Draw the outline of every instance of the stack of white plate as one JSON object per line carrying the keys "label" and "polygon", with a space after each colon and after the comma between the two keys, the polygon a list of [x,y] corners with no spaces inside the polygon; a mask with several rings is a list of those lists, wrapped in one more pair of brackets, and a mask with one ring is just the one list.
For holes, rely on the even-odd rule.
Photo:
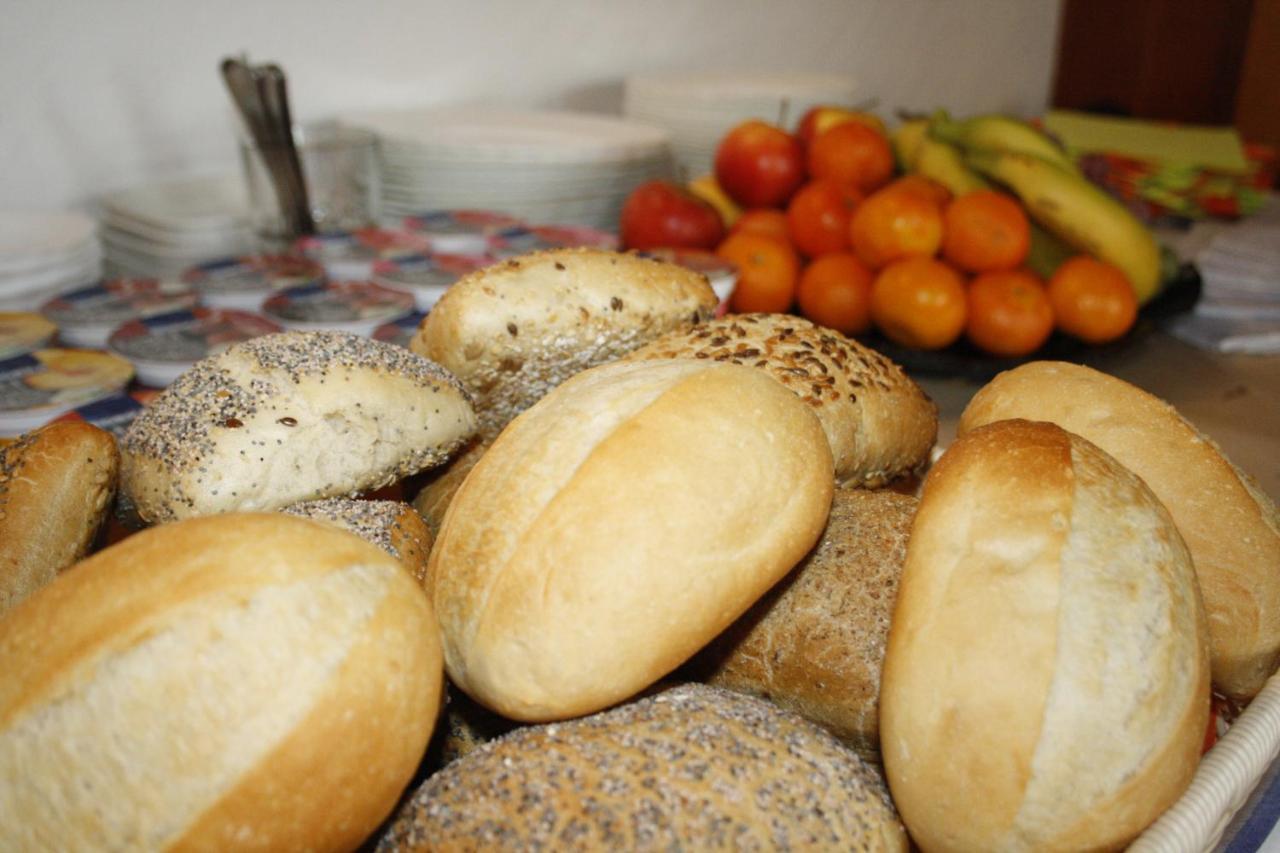
{"label": "stack of white plate", "polygon": [[48,213],[25,211],[0,211],[0,310],[18,311],[33,310],[56,294],[92,282],[102,275],[102,256],[93,218],[77,213]]}
{"label": "stack of white plate", "polygon": [[848,77],[828,74],[791,73],[681,72],[632,75],[625,80],[623,112],[628,118],[666,129],[671,135],[673,151],[683,179],[692,179],[711,172],[716,148],[723,136],[737,124],[750,119],[758,119],[792,130],[810,107],[822,105],[856,105],[858,96],[856,83]]}
{"label": "stack of white plate", "polygon": [[101,233],[107,267],[115,275],[170,278],[199,263],[249,252],[253,246],[246,189],[241,175],[150,184],[112,193],[101,198]]}
{"label": "stack of white plate", "polygon": [[509,214],[526,220],[615,229],[625,197],[641,182],[673,175],[668,133],[660,129],[600,114],[476,107],[442,107],[412,111],[346,115],[343,122],[372,130],[378,137],[383,221],[391,222],[426,211],[449,209],[483,209]]}

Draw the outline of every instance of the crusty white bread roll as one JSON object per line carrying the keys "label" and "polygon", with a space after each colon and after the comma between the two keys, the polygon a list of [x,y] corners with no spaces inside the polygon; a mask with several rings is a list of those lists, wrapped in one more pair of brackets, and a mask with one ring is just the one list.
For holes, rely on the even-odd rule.
{"label": "crusty white bread roll", "polygon": [[837,480],[843,485],[877,487],[926,465],[937,434],[937,407],[898,366],[881,354],[841,335],[795,316],[782,314],[728,315],[700,325],[671,332],[630,354],[627,359],[692,358],[726,361],[761,368],[789,388],[816,411],[832,446]]}
{"label": "crusty white bread roll", "polygon": [[357,537],[324,524],[276,514],[225,514],[145,530],[77,565],[0,619],[0,816],[0,848],[8,850],[234,849],[243,850],[353,849],[388,815],[412,776],[433,728],[443,685],[436,621],[425,593],[395,559]]}
{"label": "crusty white bread roll", "polygon": [[673,360],[609,364],[583,372],[554,390],[508,426],[470,472],[449,507],[431,556],[432,595],[442,627],[447,670],[454,683],[488,707],[516,721],[544,721],[586,714],[621,701],[667,674],[721,632],[805,555],[825,525],[833,488],[831,453],[815,415],[788,390],[759,370],[701,361]]}
{"label": "crusty white bread roll", "polygon": [[429,480],[425,482],[412,501],[412,506],[420,515],[433,536],[438,534],[445,513],[457,490],[488,447],[488,442],[475,440],[459,452],[444,465],[430,472]]}
{"label": "crusty white bread roll", "polygon": [[1232,464],[1213,441],[1188,422],[1169,404],[1125,381],[1084,366],[1058,362],[1033,362],[999,375],[976,394],[963,413],[958,426],[959,434],[998,419],[1022,418],[1052,422],[1093,442],[1144,479],[1170,512],[1192,554],[1208,615],[1215,687],[1239,701],[1254,696],[1280,664],[1280,516],[1274,503],[1250,477]]}
{"label": "crusty white bread roll", "polygon": [[425,588],[427,581],[427,564],[433,538],[421,516],[411,507],[403,502],[387,500],[366,500],[338,497],[300,503],[285,507],[282,511],[291,515],[334,524],[357,535],[398,559]]}
{"label": "crusty white bread roll", "polygon": [[119,456],[115,440],[108,432],[83,422],[55,422],[21,436],[19,440],[0,449],[0,614],[19,602],[86,554],[107,515],[117,484]]}
{"label": "crusty white bread roll", "polygon": [[1051,424],[1013,420],[982,427],[958,439],[928,474],[912,531],[891,627],[881,690],[881,749],[893,797],[914,839],[925,850],[1097,850],[1121,848],[1181,795],[1197,766],[1210,710],[1207,628],[1190,556],[1167,511],[1140,479],[1094,445]]}
{"label": "crusty white bread roll", "polygon": [[759,699],[703,685],[683,685],[594,716],[560,724],[525,727],[477,749],[428,779],[403,806],[378,840],[377,851],[476,850],[784,850],[788,849],[906,851],[909,843],[879,776],[853,753],[817,726]]}
{"label": "crusty white bread roll", "polygon": [[256,338],[201,361],[179,377],[127,429],[122,439],[122,486],[143,520],[156,522],[230,511],[273,510],[293,503],[370,491],[442,462],[475,431],[476,419],[468,394],[447,370],[398,346],[346,333],[293,331]]}
{"label": "crusty white bread roll", "polygon": [[690,671],[711,684],[764,697],[826,728],[869,760],[879,761],[878,697],[886,642],[908,537],[917,502],[914,497],[882,490],[836,489],[827,525],[818,543],[799,565],[693,661]]}
{"label": "crusty white bread roll", "polygon": [[705,276],[676,264],[632,254],[577,248],[542,251],[520,256],[471,273],[454,283],[423,321],[408,347],[451,370],[474,395],[483,438],[492,439],[508,422],[566,378],[584,369],[610,361],[673,328],[710,319],[718,301]]}

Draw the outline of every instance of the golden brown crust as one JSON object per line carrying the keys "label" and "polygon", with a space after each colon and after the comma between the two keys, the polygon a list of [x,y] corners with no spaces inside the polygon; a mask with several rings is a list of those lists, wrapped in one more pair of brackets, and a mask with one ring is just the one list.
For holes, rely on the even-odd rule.
{"label": "golden brown crust", "polygon": [[445,465],[430,473],[430,477],[413,499],[412,505],[422,518],[431,534],[437,535],[448,507],[461,484],[487,449],[489,443],[476,439]]}
{"label": "golden brown crust", "polygon": [[559,724],[525,727],[479,748],[430,778],[399,811],[378,842],[378,851],[463,850],[559,850],[788,849],[906,851],[908,841],[882,783],[873,770],[819,727],[758,699],[703,685],[684,685],[590,717]]}
{"label": "golden brown crust", "polygon": [[84,422],[56,422],[29,433],[12,444],[0,449],[0,615],[86,555],[109,510],[116,488],[120,457],[114,438],[105,431]]}
{"label": "golden brown crust", "polygon": [[227,514],[166,525],[141,532],[88,559],[2,618],[0,654],[0,774],[24,784],[0,787],[0,813],[24,815],[0,826],[0,847],[7,849],[161,849],[174,845],[221,849],[351,849],[388,814],[422,756],[438,707],[443,675],[437,629],[427,597],[397,561],[357,537],[328,525],[277,514]]}
{"label": "golden brown crust", "polygon": [[632,353],[628,359],[691,358],[725,361],[763,369],[811,406],[821,421],[832,448],[838,483],[847,486],[877,487],[924,467],[937,435],[937,407],[902,370],[885,356],[837,333],[795,316],[780,314],[727,315],[692,328],[672,332]]}
{"label": "golden brown crust", "polygon": [[631,254],[589,249],[556,249],[528,254],[473,272],[453,284],[424,320],[409,348],[446,367],[458,376],[475,397],[482,438],[491,439],[512,419],[574,373],[615,359],[673,328],[710,319],[718,302],[705,276],[675,264]]}
{"label": "golden brown crust", "polygon": [[1008,419],[975,430],[959,438],[932,468],[915,518],[892,624],[881,689],[881,746],[891,790],[914,839],[925,849],[1111,849],[1125,845],[1183,793],[1197,764],[1209,710],[1207,627],[1190,557],[1168,513],[1142,481],[1094,445],[1051,424]]}
{"label": "golden brown crust", "polygon": [[960,418],[958,433],[1008,417],[1052,422],[1091,441],[1141,477],[1167,507],[1193,556],[1209,619],[1215,686],[1237,700],[1253,696],[1280,664],[1280,523],[1275,504],[1209,440],[1165,402],[1122,380],[1083,366],[1057,362],[1033,362],[1002,374],[977,393]]}
{"label": "golden brown crust", "polygon": [[869,760],[879,761],[878,699],[885,646],[916,499],[894,492],[836,489],[827,526],[814,550],[695,661],[695,671],[704,670],[709,684],[763,696],[826,728]]}
{"label": "golden brown crust", "polygon": [[560,719],[600,709],[626,698],[671,671],[718,634],[799,561],[816,540],[825,522],[833,489],[830,451],[817,420],[792,394],[757,370],[689,360],[614,363],[583,372],[556,389],[504,430],[464,480],[447,512],[431,558],[432,593],[442,625],[449,676],[461,689],[503,715],[521,721]]}

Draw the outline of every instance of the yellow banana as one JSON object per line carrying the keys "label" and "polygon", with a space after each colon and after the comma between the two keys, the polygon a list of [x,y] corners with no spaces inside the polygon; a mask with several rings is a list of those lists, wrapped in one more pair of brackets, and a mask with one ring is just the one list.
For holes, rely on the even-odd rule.
{"label": "yellow banana", "polygon": [[956,147],[933,138],[926,136],[920,142],[913,171],[931,179],[944,186],[956,197],[977,190],[990,189],[990,184],[966,165],[963,155]]}
{"label": "yellow banana", "polygon": [[721,188],[713,175],[707,173],[687,183],[687,189],[695,195],[710,203],[720,215],[726,229],[734,224],[743,211]]}
{"label": "yellow banana", "polygon": [[928,119],[911,119],[901,123],[889,136],[899,169],[905,172],[914,171],[916,156],[919,150],[920,144],[926,136],[928,125]]}
{"label": "yellow banana", "polygon": [[1077,173],[1069,172],[1039,157],[1028,154],[981,149],[970,152],[965,159],[969,166],[1012,191],[1022,202],[1031,218],[1072,247],[1120,268],[1129,279],[1139,303],[1146,303],[1158,293],[1161,281],[1161,250],[1153,235],[1124,205]]}
{"label": "yellow banana", "polygon": [[935,138],[957,145],[966,152],[981,149],[1031,154],[1053,163],[1070,172],[1078,172],[1078,168],[1070,156],[1052,139],[1025,121],[1010,116],[995,114],[982,115],[962,120],[952,120],[944,110],[938,110],[930,121],[929,134]]}

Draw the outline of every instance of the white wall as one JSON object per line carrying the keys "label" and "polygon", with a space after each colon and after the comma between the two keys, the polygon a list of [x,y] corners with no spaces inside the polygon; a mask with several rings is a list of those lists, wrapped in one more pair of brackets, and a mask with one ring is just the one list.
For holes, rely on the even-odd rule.
{"label": "white wall", "polygon": [[1056,0],[477,0],[0,0],[0,207],[52,208],[83,205],[99,193],[153,179],[236,169],[233,116],[216,67],[224,56],[246,50],[253,61],[275,60],[288,72],[298,119],[320,118],[343,109],[394,107],[480,99],[619,112],[622,80],[632,71],[731,69],[840,72],[854,75],[887,117],[895,108],[947,107],[958,113],[993,109],[1032,115],[1047,105],[1058,19]]}

